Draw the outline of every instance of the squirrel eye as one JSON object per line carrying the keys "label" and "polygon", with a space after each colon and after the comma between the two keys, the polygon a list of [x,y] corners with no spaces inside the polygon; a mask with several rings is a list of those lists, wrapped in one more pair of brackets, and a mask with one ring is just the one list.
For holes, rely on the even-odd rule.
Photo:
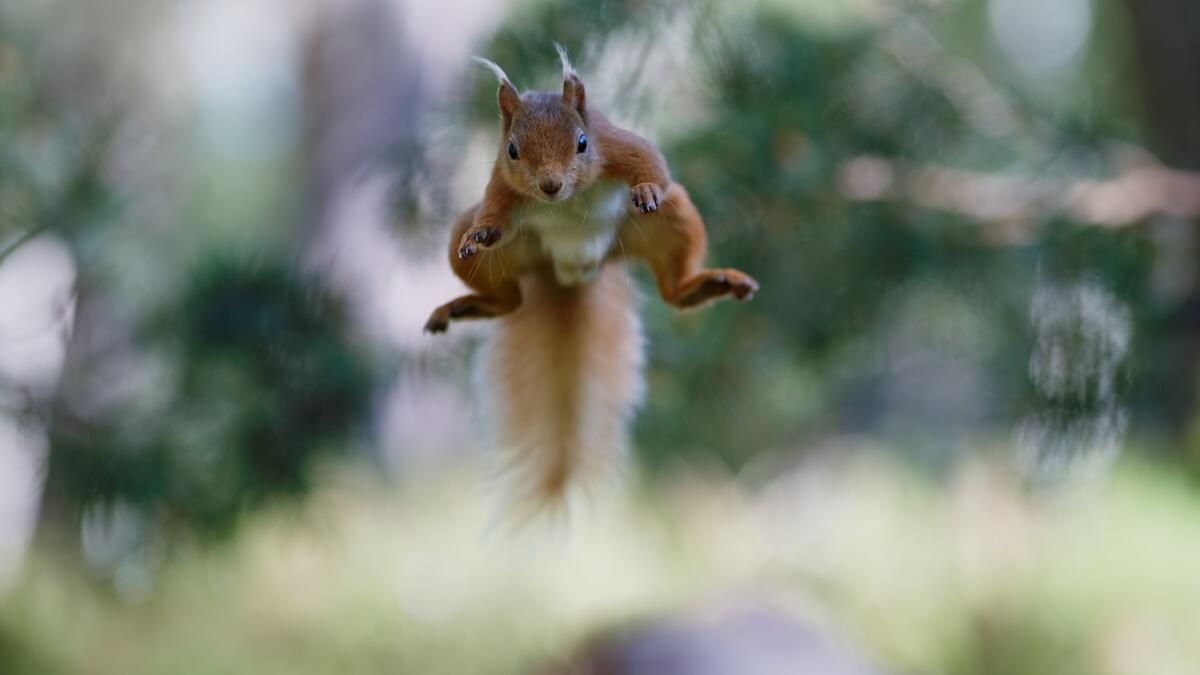
{"label": "squirrel eye", "polygon": [[585,135],[581,133],[578,137],[577,142],[577,153],[584,153],[587,149],[587,139]]}
{"label": "squirrel eye", "polygon": [[518,160],[518,152],[516,147],[514,143],[510,142],[507,147],[507,152],[509,156],[512,160]]}

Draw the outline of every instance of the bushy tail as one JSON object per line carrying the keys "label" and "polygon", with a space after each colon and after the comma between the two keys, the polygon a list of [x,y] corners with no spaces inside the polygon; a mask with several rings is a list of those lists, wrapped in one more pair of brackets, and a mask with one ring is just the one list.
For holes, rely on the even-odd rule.
{"label": "bushy tail", "polygon": [[593,283],[572,287],[560,287],[550,275],[531,275],[522,281],[522,307],[496,322],[496,329],[479,355],[480,390],[486,395],[487,424],[500,451],[506,497],[513,499],[511,516],[525,517],[565,507],[572,496],[617,478],[627,455],[629,421],[642,396],[643,339],[636,309],[637,297],[621,264],[607,264]]}

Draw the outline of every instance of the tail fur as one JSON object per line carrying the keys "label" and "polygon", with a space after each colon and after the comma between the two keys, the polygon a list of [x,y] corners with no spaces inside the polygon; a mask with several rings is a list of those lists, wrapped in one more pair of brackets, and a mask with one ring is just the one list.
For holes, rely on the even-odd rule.
{"label": "tail fur", "polygon": [[522,305],[517,311],[496,321],[496,329],[483,349],[477,372],[481,377],[480,391],[484,392],[487,424],[501,453],[504,487],[512,501],[513,515],[528,516],[565,507],[573,496],[611,481],[620,474],[628,449],[628,424],[643,395],[643,340],[636,310],[637,297],[621,264],[607,264],[593,283],[571,287],[558,286],[552,275],[531,274],[522,280]]}

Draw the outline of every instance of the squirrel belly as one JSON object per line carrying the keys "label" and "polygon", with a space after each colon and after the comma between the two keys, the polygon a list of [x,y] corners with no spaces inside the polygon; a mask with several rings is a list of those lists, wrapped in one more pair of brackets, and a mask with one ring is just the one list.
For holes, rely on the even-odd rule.
{"label": "squirrel belly", "polygon": [[613,246],[619,227],[628,216],[626,210],[628,187],[620,182],[601,180],[591,185],[564,201],[551,203],[533,202],[519,209],[514,215],[514,221],[518,229],[533,231],[538,237],[542,252],[551,261],[558,284],[572,286],[593,281],[597,276],[601,265]]}

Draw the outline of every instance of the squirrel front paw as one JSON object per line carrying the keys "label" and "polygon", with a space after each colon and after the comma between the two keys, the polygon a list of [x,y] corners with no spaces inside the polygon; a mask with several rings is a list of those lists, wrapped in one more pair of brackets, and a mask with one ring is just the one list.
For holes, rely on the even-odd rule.
{"label": "squirrel front paw", "polygon": [[479,224],[471,227],[464,233],[460,241],[457,253],[460,260],[464,260],[474,255],[480,250],[485,250],[496,244],[501,239],[502,233],[499,228],[488,225]]}
{"label": "squirrel front paw", "polygon": [[631,197],[633,205],[640,210],[643,214],[657,211],[661,201],[661,189],[657,184],[648,182],[635,185],[631,190]]}

